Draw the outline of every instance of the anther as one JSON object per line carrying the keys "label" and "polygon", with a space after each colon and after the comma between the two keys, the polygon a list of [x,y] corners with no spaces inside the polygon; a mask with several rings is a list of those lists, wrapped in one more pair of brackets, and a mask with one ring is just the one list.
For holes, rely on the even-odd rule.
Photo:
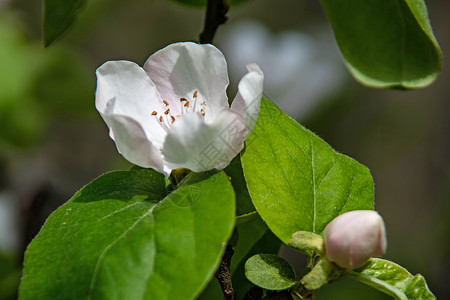
{"label": "anther", "polygon": [[187,101],[187,99],[185,98],[180,98],[180,102]]}
{"label": "anther", "polygon": [[197,98],[197,94],[198,92],[196,89],[195,92],[193,94],[193,98]]}
{"label": "anther", "polygon": [[157,114],[156,110],[155,112],[154,110],[151,114],[152,116],[156,116]]}
{"label": "anther", "polygon": [[162,122],[163,122],[163,118],[164,117],[160,116],[159,121]]}
{"label": "anther", "polygon": [[189,101],[185,101],[187,102],[184,104],[184,107],[189,107]]}
{"label": "anther", "polygon": [[165,100],[163,100],[163,103],[167,106],[169,106],[169,103]]}
{"label": "anther", "polygon": [[167,109],[164,113],[165,115],[169,115],[168,114],[170,110],[171,109]]}
{"label": "anther", "polygon": [[175,119],[172,115],[171,117],[172,123],[176,120]]}

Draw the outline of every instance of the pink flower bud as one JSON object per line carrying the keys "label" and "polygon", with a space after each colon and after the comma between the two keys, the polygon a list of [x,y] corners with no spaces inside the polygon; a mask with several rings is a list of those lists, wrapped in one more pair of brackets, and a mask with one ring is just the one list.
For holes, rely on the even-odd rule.
{"label": "pink flower bud", "polygon": [[332,220],[326,227],[324,231],[324,238],[326,255],[328,260],[335,263],[339,266],[349,270],[351,270],[361,266],[373,256],[380,256],[385,252],[387,244],[384,222],[382,218],[376,211],[366,210],[358,210],[345,213]]}

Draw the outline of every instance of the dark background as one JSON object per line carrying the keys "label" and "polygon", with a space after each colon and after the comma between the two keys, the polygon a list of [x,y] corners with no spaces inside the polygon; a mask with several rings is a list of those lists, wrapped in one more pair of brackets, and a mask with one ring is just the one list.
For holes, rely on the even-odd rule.
{"label": "dark background", "polygon": [[[406,267],[410,272],[423,274],[438,299],[450,298],[448,279],[450,236],[450,187],[450,130],[449,73],[446,57],[450,50],[449,20],[450,2],[443,0],[428,1],[429,14],[434,31],[444,55],[443,71],[435,83],[424,89],[412,91],[377,90],[362,86],[353,80],[344,67],[334,41],[329,24],[318,1],[294,0],[251,0],[243,5],[230,8],[228,23],[220,28],[216,36],[217,45],[224,51],[229,64],[231,80],[230,95],[234,95],[235,87],[244,69],[243,62],[258,62],[266,75],[265,94],[304,125],[318,134],[337,150],[356,159],[371,170],[376,186],[376,208],[386,220],[389,244],[385,257]],[[130,165],[118,154],[103,122],[94,107],[95,69],[106,61],[116,59],[132,60],[142,65],[153,52],[173,42],[197,40],[203,24],[204,10],[180,5],[165,0],[91,0],[73,29],[66,36],[47,49],[42,46],[41,29],[43,2],[34,0],[0,1],[0,299],[14,299],[20,274],[21,261],[24,249],[50,212],[70,198],[79,188],[106,171],[126,168]],[[391,299],[349,279],[320,289],[316,299]],[[286,57],[288,62],[296,62],[294,70],[283,64]],[[261,42],[260,50],[256,54],[251,46]]]}

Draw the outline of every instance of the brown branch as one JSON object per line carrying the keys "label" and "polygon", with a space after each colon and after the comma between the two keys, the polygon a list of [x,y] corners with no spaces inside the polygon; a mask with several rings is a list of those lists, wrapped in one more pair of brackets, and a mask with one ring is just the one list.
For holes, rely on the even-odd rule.
{"label": "brown branch", "polygon": [[232,286],[231,273],[230,271],[231,259],[234,253],[231,245],[227,245],[223,256],[218,269],[214,275],[218,280],[225,298],[227,300],[233,300],[237,299],[236,294]]}
{"label": "brown branch", "polygon": [[204,26],[203,30],[200,34],[200,43],[204,44],[205,43],[212,43],[216,31],[219,26],[223,24],[227,21],[226,13],[228,13],[229,5],[227,0],[208,0],[207,5]]}

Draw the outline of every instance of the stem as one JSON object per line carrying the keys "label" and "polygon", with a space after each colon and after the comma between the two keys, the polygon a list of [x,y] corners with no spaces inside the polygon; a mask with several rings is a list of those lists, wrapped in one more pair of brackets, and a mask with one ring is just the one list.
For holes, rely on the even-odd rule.
{"label": "stem", "polygon": [[227,21],[226,13],[228,13],[229,5],[227,0],[208,0],[207,5],[204,26],[203,30],[200,34],[200,43],[204,44],[205,43],[212,43],[216,31],[219,26],[223,24]]}
{"label": "stem", "polygon": [[226,300],[233,300],[237,299],[236,294],[232,286],[231,274],[230,269],[231,259],[234,253],[231,245],[227,244],[226,248],[218,269],[214,275],[218,280]]}

